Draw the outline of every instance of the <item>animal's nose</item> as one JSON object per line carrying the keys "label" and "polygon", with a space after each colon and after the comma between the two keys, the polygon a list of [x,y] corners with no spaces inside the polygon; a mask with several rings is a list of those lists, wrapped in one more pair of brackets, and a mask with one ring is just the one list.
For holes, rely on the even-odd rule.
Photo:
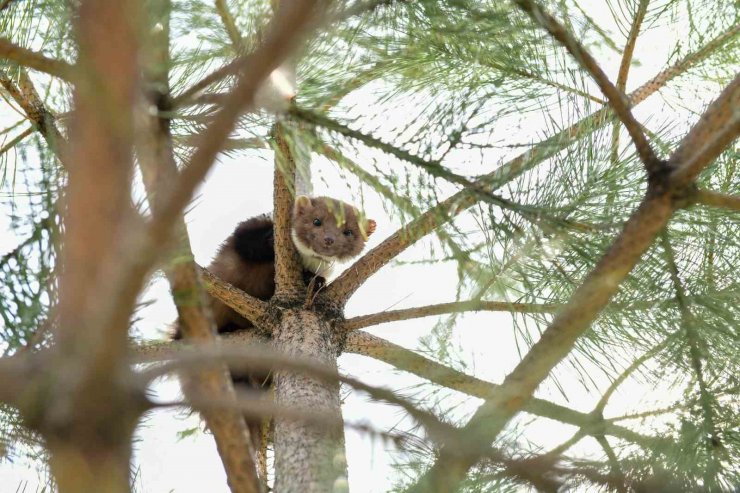
{"label": "animal's nose", "polygon": [[334,238],[330,236],[326,236],[324,239],[325,244],[328,246],[332,245],[334,242]]}

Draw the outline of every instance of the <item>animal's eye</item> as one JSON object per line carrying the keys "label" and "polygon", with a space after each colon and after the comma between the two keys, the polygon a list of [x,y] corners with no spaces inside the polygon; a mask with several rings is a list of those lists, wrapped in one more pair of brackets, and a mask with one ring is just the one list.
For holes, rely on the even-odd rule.
{"label": "animal's eye", "polygon": [[345,230],[343,233],[345,236],[350,237],[354,234],[353,233],[351,230]]}
{"label": "animal's eye", "polygon": [[322,222],[320,219],[316,218],[313,221],[314,226],[321,226]]}

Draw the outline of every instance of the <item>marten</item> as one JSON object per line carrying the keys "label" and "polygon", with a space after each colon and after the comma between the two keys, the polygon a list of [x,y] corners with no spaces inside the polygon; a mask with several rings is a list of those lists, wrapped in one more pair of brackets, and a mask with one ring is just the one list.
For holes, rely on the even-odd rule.
{"label": "marten", "polygon": [[[291,235],[295,246],[301,257],[304,281],[308,282],[314,277],[324,280],[330,276],[337,263],[345,262],[360,254],[369,236],[374,232],[376,225],[375,221],[363,218],[358,210],[349,204],[327,197],[297,196],[292,215]],[[269,215],[261,215],[241,222],[221,246],[208,269],[214,275],[253,296],[262,300],[269,300],[275,292],[274,240],[273,221]],[[244,328],[251,327],[251,323],[218,300],[211,298],[211,307],[218,332],[222,333]]]}
{"label": "marten", "polygon": [[[321,285],[329,277],[337,263],[345,262],[359,255],[376,226],[375,220],[365,219],[358,209],[351,205],[328,197],[297,196],[292,215],[291,232],[292,239],[301,259],[304,280],[307,284],[315,277]],[[223,242],[208,269],[212,274],[242,290],[248,294],[265,301],[273,296],[275,289],[275,260],[273,219],[268,215],[260,215],[239,223],[233,233]],[[218,334],[252,327],[252,323],[215,298],[208,297]],[[270,388],[272,378],[266,374],[252,373],[247,375],[232,375],[235,385],[245,385],[250,388]],[[261,423],[247,420],[255,447],[258,451],[263,445]],[[181,335],[178,327],[174,339],[180,339]]]}

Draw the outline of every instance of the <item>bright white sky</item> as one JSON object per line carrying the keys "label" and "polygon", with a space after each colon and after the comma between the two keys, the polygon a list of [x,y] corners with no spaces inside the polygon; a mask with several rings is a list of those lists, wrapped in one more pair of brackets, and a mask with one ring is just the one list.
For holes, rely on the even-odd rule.
{"label": "bright white sky", "polygon": [[[228,492],[222,467],[211,436],[201,433],[178,440],[178,433],[199,425],[199,419],[184,412],[158,411],[150,414],[138,430],[135,460],[137,491],[149,493]],[[188,227],[196,260],[203,265],[208,264],[218,245],[240,220],[271,210],[272,157],[265,150],[260,158],[222,158],[213,169],[187,217]],[[432,266],[390,266],[383,269],[363,286],[348,306],[347,316],[453,300],[457,281],[455,266],[449,262]],[[466,371],[489,381],[498,382],[519,362],[510,316],[498,313],[479,313],[462,316],[454,334],[468,365]],[[390,487],[392,471],[388,446],[379,440],[348,429],[346,434],[351,491],[355,493],[384,492]],[[628,91],[657,74],[673,47],[674,34],[656,28],[639,39],[636,53],[640,64],[632,67]],[[138,327],[147,338],[160,339],[176,315],[165,283],[160,277],[153,282],[144,299],[154,299],[155,303],[141,311]],[[371,423],[379,429],[406,428],[409,423],[395,407],[368,403],[364,398],[349,392],[343,408],[346,421]],[[386,365],[358,356],[346,355],[339,358],[342,370],[377,385],[391,383],[393,388],[404,389],[422,382],[415,377],[391,371]],[[638,406],[642,409],[658,407],[676,392],[652,392],[631,380],[622,386],[607,409],[607,415],[618,415]],[[570,370],[562,369],[560,379],[568,396],[567,400],[551,386],[540,388],[537,395],[588,413],[599,397],[587,393]],[[373,333],[408,348],[417,348],[420,337],[428,334],[434,324],[432,317],[384,325],[371,329]],[[0,491],[36,492],[44,482],[32,465],[24,463],[1,463],[0,468]],[[359,194],[356,184],[346,183],[329,167],[317,160],[313,173],[324,180],[314,180],[315,195],[327,195],[353,202]],[[528,425],[528,436],[547,449],[567,440],[574,431],[571,427],[543,419],[538,419]],[[369,244],[372,248],[398,228],[400,224],[386,215],[379,199],[373,193],[365,193],[365,206],[368,216],[377,220],[378,227]],[[443,408],[457,402],[456,416],[467,415],[480,402],[451,393]],[[20,240],[8,232],[8,218],[0,215],[0,254],[12,249]],[[171,380],[157,386],[158,395],[165,400],[178,397],[178,385]],[[619,61],[615,54],[605,50],[606,59],[599,57],[607,73],[614,79]],[[656,121],[655,106],[647,102],[640,106],[636,114],[643,121]],[[590,12],[599,24],[617,33],[606,10]],[[17,121],[17,115],[4,104],[0,106],[0,123],[5,129],[8,123]],[[602,454],[592,439],[584,439],[578,447],[578,451]],[[403,254],[403,259],[417,258],[425,251],[421,245]],[[521,424],[532,420],[531,415],[518,418]],[[351,97],[360,102],[365,95],[359,92]]]}

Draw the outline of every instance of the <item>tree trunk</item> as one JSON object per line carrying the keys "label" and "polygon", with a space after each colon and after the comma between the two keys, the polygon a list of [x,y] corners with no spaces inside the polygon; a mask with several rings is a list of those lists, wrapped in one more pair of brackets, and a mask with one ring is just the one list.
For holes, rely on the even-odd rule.
{"label": "tree trunk", "polygon": [[[320,429],[303,422],[276,420],[274,440],[275,452],[275,490],[280,493],[323,493],[346,489],[339,484],[346,484],[346,465],[343,430],[338,382],[324,382],[299,374],[279,372],[276,379],[276,401],[279,406],[292,409],[304,409],[311,413],[319,413],[336,420],[336,426],[326,429]],[[335,369],[342,342],[335,334],[335,326],[315,312],[299,309],[283,310],[281,321],[273,333],[274,342],[278,349],[292,355],[313,359]]]}

